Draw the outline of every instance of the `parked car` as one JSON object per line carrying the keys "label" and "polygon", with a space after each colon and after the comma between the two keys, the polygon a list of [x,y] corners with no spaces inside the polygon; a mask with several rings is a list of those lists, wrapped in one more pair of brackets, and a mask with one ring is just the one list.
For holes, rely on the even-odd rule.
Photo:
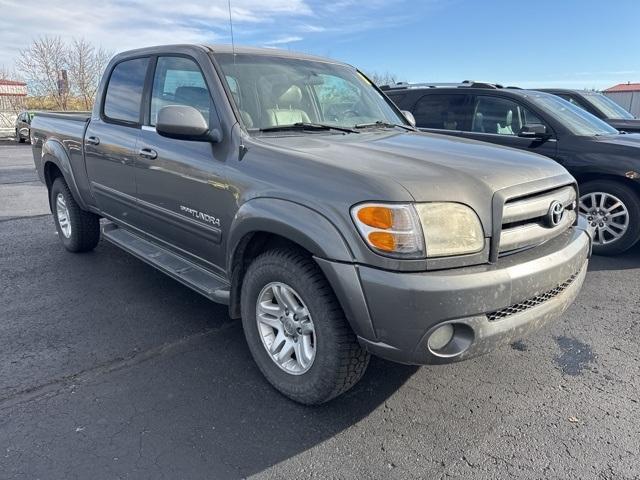
{"label": "parked car", "polygon": [[554,95],[485,83],[464,82],[460,84],[426,84],[410,85],[402,84],[382,88],[388,96],[401,108],[412,112],[421,130],[478,140],[538,153],[553,158],[565,167],[578,181],[580,188],[580,210],[595,230],[594,253],[606,255],[618,254],[627,250],[637,243],[640,236],[640,135],[623,135],[606,123],[582,109]]}
{"label": "parked car", "polygon": [[16,119],[15,124],[15,141],[18,143],[30,142],[30,131],[32,119],[34,115],[34,112],[24,111],[19,114]]}
{"label": "parked car", "polygon": [[38,114],[33,121],[33,157],[40,177],[47,187],[58,236],[66,249],[75,253],[94,249],[101,235],[99,218],[106,218],[101,236],[214,301],[228,304],[230,317],[241,318],[248,346],[261,372],[280,392],[301,403],[322,403],[346,391],[362,377],[371,353],[400,362],[416,364],[452,362],[483,354],[530,331],[562,313],[575,299],[585,276],[591,246],[586,224],[578,224],[576,181],[564,168],[546,157],[471,141],[417,132],[395,106],[357,69],[332,60],[268,49],[192,46],[151,47],[119,54],[107,65],[92,115]]}
{"label": "parked car", "polygon": [[599,118],[620,131],[631,133],[640,133],[640,119],[636,119],[633,115],[608,97],[599,92],[583,90],[559,89],[535,89],[556,95],[585,110]]}

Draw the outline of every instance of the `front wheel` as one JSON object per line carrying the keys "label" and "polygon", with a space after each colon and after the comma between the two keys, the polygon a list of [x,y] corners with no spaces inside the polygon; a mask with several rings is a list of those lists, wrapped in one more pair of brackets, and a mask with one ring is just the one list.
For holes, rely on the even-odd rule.
{"label": "front wheel", "polygon": [[267,379],[276,389],[293,400],[308,405],[323,403],[345,392],[358,382],[364,373],[369,361],[369,355],[359,344],[355,335],[347,323],[342,310],[329,284],[313,260],[303,253],[293,249],[275,249],[262,254],[251,263],[244,278],[241,295],[241,306],[243,327],[248,345],[256,364]]}
{"label": "front wheel", "polygon": [[579,211],[587,220],[594,230],[594,237],[593,250],[596,255],[614,255],[619,254],[631,248],[640,239],[640,198],[630,187],[622,183],[609,180],[597,180],[584,183],[580,187],[580,198]]}
{"label": "front wheel", "polygon": [[54,181],[50,191],[50,203],[58,235],[64,246],[68,251],[76,253],[89,251],[94,249],[100,238],[100,228],[99,217],[93,213],[82,210],[73,197],[66,183],[62,177],[58,177]]}
{"label": "front wheel", "polygon": [[16,143],[24,143],[26,139],[22,138],[21,134],[20,134],[18,129],[16,129],[16,133],[15,138]]}

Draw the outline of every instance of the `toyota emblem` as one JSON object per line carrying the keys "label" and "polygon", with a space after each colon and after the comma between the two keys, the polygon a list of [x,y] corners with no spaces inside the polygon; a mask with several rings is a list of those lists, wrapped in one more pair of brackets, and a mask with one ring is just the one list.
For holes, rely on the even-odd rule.
{"label": "toyota emblem", "polygon": [[551,204],[547,214],[547,221],[550,227],[554,227],[558,226],[562,220],[565,208],[561,202],[557,201],[553,201]]}

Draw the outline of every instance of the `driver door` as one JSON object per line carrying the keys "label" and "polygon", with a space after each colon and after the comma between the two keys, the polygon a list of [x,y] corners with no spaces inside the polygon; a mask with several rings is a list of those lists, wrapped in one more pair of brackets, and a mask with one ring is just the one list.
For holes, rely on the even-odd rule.
{"label": "driver door", "polygon": [[[470,123],[470,131],[465,132],[465,137],[528,151],[550,157],[555,159],[558,151],[557,140],[553,131],[546,121],[528,108],[510,98],[485,95],[477,95],[472,98],[472,105]],[[542,124],[552,136],[544,140],[519,137],[518,134],[523,125]]]}

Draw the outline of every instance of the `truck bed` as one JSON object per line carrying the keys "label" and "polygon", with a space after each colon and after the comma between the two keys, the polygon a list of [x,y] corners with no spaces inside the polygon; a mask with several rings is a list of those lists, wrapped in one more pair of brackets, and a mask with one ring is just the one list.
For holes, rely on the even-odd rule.
{"label": "truck bed", "polygon": [[74,174],[78,174],[77,180],[84,177],[83,138],[91,116],[90,112],[37,112],[32,121],[31,130],[33,159],[40,178],[44,183],[45,179],[43,168],[43,155],[48,152],[43,150],[43,144],[48,143],[48,148],[52,148],[56,145],[66,153],[69,167]]}

